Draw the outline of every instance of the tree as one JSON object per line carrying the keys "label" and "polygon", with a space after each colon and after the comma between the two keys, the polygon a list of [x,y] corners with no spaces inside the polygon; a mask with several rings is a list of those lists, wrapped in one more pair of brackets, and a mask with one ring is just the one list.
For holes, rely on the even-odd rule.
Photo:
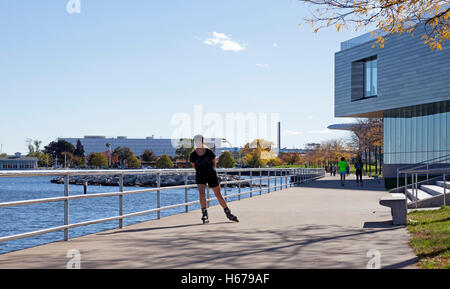
{"label": "tree", "polygon": [[1,152],[0,157],[7,158],[8,156],[8,154],[6,153],[2,153]]}
{"label": "tree", "polygon": [[112,155],[115,160],[117,158],[119,162],[121,167],[125,166],[124,165],[124,161],[128,159],[130,156],[134,155],[130,148],[126,147],[118,147],[113,151]]}
{"label": "tree", "polygon": [[133,169],[139,168],[141,167],[141,163],[139,159],[133,154],[134,155],[129,156],[126,160],[126,161],[127,168],[135,168]]}
{"label": "tree", "polygon": [[73,155],[72,164],[76,166],[76,167],[80,167],[84,165],[84,157],[74,156]]}
{"label": "tree", "polygon": [[142,160],[146,162],[152,162],[156,160],[157,158],[153,152],[154,151],[149,150],[145,150],[141,157],[142,157]]}
{"label": "tree", "polygon": [[220,167],[227,168],[231,168],[235,167],[236,162],[233,156],[229,151],[224,151],[220,156],[218,160],[218,164]]}
{"label": "tree", "polygon": [[179,145],[176,150],[176,155],[177,155],[176,159],[186,161],[184,162],[189,162],[190,155],[194,149],[193,141],[192,139],[184,138],[185,139],[180,139]]}
{"label": "tree", "polygon": [[165,154],[162,154],[157,160],[155,164],[156,167],[159,168],[163,169],[166,168],[173,168],[174,165],[170,157]]}
{"label": "tree", "polygon": [[87,158],[88,164],[89,166],[100,167],[107,167],[108,165],[108,160],[104,154],[100,152],[98,153],[93,153],[89,154]]}
{"label": "tree", "polygon": [[425,44],[428,44],[431,49],[437,49],[441,50],[444,43],[450,39],[450,8],[448,0],[298,0],[318,9],[314,9],[311,17],[305,19],[305,23],[311,24],[316,33],[321,29],[325,27],[335,26],[337,31],[343,28],[348,28],[348,24],[354,24],[356,31],[362,27],[375,26],[379,30],[374,32],[377,38],[376,44],[380,47],[384,47],[386,35],[401,34],[405,33],[412,34],[419,26],[423,26],[425,30],[422,38]]}
{"label": "tree", "polygon": [[74,152],[74,156],[78,157],[83,158],[85,153],[84,147],[79,139],[77,141],[76,148]]}
{"label": "tree", "polygon": [[272,167],[275,166],[281,166],[283,163],[281,159],[277,157],[275,158],[274,158],[270,160],[269,160],[267,164]]}
{"label": "tree", "polygon": [[58,159],[61,164],[61,160],[64,161],[64,156],[61,154],[65,152],[72,154],[73,155],[75,148],[72,144],[64,140],[60,140],[56,141],[52,141],[49,145],[45,146],[43,152],[52,156],[53,159],[58,158]]}
{"label": "tree", "polygon": [[285,153],[281,154],[281,160],[288,165],[293,165],[298,164],[301,162],[302,158],[300,154],[298,153]]}
{"label": "tree", "polygon": [[352,130],[353,134],[351,144],[362,158],[363,154],[366,161],[366,171],[368,171],[368,167],[371,163],[371,159],[372,153],[374,153],[375,161],[376,171],[378,171],[378,167],[377,154],[380,158],[380,171],[381,169],[381,160],[383,140],[383,118],[370,118],[366,119],[358,119],[358,125],[354,126]]}
{"label": "tree", "polygon": [[42,141],[38,140],[34,140],[33,143],[35,147],[35,151],[38,152],[40,151],[40,147],[42,143]]}
{"label": "tree", "polygon": [[61,154],[61,158],[60,162],[65,164],[64,165],[65,167],[70,166],[74,157],[74,156],[72,153],[68,152],[62,152]]}
{"label": "tree", "polygon": [[258,168],[264,167],[267,163],[268,161],[267,159],[263,159],[261,156],[263,150],[259,147],[256,148],[256,149],[249,153],[245,156],[245,161],[246,163],[249,167]]}
{"label": "tree", "polygon": [[48,167],[52,164],[52,160],[50,154],[46,154],[40,151],[38,151],[30,153],[26,156],[31,157],[36,157],[38,160],[38,166],[41,167]]}

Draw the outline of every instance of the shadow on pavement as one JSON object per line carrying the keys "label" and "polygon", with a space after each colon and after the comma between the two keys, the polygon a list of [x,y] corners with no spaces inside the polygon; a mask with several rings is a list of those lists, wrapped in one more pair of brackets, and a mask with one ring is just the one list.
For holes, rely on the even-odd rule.
{"label": "shadow on pavement", "polygon": [[363,228],[400,228],[406,227],[403,225],[393,225],[392,221],[382,221],[378,222],[365,222],[363,226]]}
{"label": "shadow on pavement", "polygon": [[303,184],[301,184],[297,187],[320,188],[332,189],[345,190],[360,190],[368,191],[366,190],[381,191],[387,191],[384,185],[384,179],[374,179],[370,178],[363,179],[363,186],[361,186],[357,183],[354,175],[351,175],[346,178],[344,187],[341,185],[340,176],[327,176],[323,178],[310,182]]}

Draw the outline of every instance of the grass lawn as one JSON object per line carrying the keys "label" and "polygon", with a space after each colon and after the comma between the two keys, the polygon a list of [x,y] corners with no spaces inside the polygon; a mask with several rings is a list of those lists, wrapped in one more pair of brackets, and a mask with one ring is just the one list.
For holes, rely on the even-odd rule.
{"label": "grass lawn", "polygon": [[449,259],[450,257],[450,210],[448,206],[444,207],[444,206],[437,210],[433,210],[415,211],[408,213],[408,223],[407,228],[411,235],[410,243],[419,259],[418,266],[420,268],[437,269],[450,269]]}

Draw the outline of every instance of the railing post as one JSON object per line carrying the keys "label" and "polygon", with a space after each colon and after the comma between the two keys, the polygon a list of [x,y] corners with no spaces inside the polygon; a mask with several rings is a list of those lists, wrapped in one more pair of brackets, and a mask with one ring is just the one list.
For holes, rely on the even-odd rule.
{"label": "railing post", "polygon": [[405,174],[405,188],[404,193],[407,198],[407,187],[408,183],[407,176],[408,175],[406,171]]}
{"label": "railing post", "polygon": [[280,190],[284,189],[283,188],[283,175],[282,177],[283,173],[283,171],[281,168],[280,173]]}
{"label": "railing post", "polygon": [[[184,173],[184,177],[185,191],[185,203],[188,203],[188,188],[186,187],[188,184],[188,173],[186,173],[188,172]],[[188,213],[189,209],[187,204],[185,207],[185,212]]]}
{"label": "railing post", "polygon": [[[119,212],[120,216],[123,216],[123,195],[122,193],[119,197]],[[122,173],[120,176],[120,192],[124,192],[124,176]],[[123,218],[119,219],[119,228],[122,229],[123,227]]]}
{"label": "railing post", "polygon": [[447,202],[446,204],[446,174],[444,171],[443,178],[444,190],[443,194],[444,193],[443,198],[444,200],[444,204],[442,205],[446,206]]}
{"label": "railing post", "polygon": [[[67,198],[64,202],[64,224],[65,226],[69,225],[69,201]],[[69,175],[65,175],[64,179],[65,197],[68,197],[69,195]],[[64,241],[68,241],[69,237],[69,229],[67,228],[65,229],[64,230]]]}
{"label": "railing post", "polygon": [[415,179],[416,180],[415,187],[416,191],[415,202],[416,202],[415,205],[417,209],[418,203],[417,205],[418,197],[418,175],[416,172]]}
{"label": "railing post", "polygon": [[260,170],[260,186],[259,195],[263,194],[262,193],[262,170]]}
{"label": "railing post", "polygon": [[288,187],[288,181],[289,169],[286,169],[285,172],[285,189],[289,188]]}
{"label": "railing post", "polygon": [[251,173],[254,171],[250,170],[250,199],[252,196],[252,192],[251,192],[253,188],[253,184],[252,177],[253,174]]}
{"label": "railing post", "polygon": [[271,179],[271,171],[269,168],[267,171],[267,193],[270,193]]}
{"label": "railing post", "polygon": [[427,172],[426,176],[427,180],[427,184],[429,184],[429,173],[428,172],[429,168],[429,164],[427,164]]}
{"label": "railing post", "polygon": [[278,190],[277,189],[277,171],[275,168],[274,175],[274,191]]}
{"label": "railing post", "polygon": [[241,194],[240,196],[241,192],[241,174],[242,176],[241,172],[241,168],[239,171],[239,176],[238,191],[239,194],[238,195],[238,200],[242,199],[241,198]]}
{"label": "railing post", "polygon": [[[157,190],[157,208],[160,209],[161,207],[161,191],[159,190]],[[157,174],[157,188],[160,188],[161,182],[161,174],[159,171]],[[159,219],[161,218],[161,214],[160,210],[158,210],[157,215],[157,219]]]}

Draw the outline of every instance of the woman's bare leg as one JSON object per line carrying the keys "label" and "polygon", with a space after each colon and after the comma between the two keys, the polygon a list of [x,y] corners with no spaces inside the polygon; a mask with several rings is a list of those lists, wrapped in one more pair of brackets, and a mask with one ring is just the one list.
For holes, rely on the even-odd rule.
{"label": "woman's bare leg", "polygon": [[207,205],[205,193],[206,185],[202,184],[198,184],[197,187],[198,187],[199,195],[200,202],[201,208],[206,208]]}
{"label": "woman's bare leg", "polygon": [[219,184],[218,186],[217,186],[213,188],[212,189],[220,205],[225,209],[227,206],[227,204],[221,193],[220,186]]}

